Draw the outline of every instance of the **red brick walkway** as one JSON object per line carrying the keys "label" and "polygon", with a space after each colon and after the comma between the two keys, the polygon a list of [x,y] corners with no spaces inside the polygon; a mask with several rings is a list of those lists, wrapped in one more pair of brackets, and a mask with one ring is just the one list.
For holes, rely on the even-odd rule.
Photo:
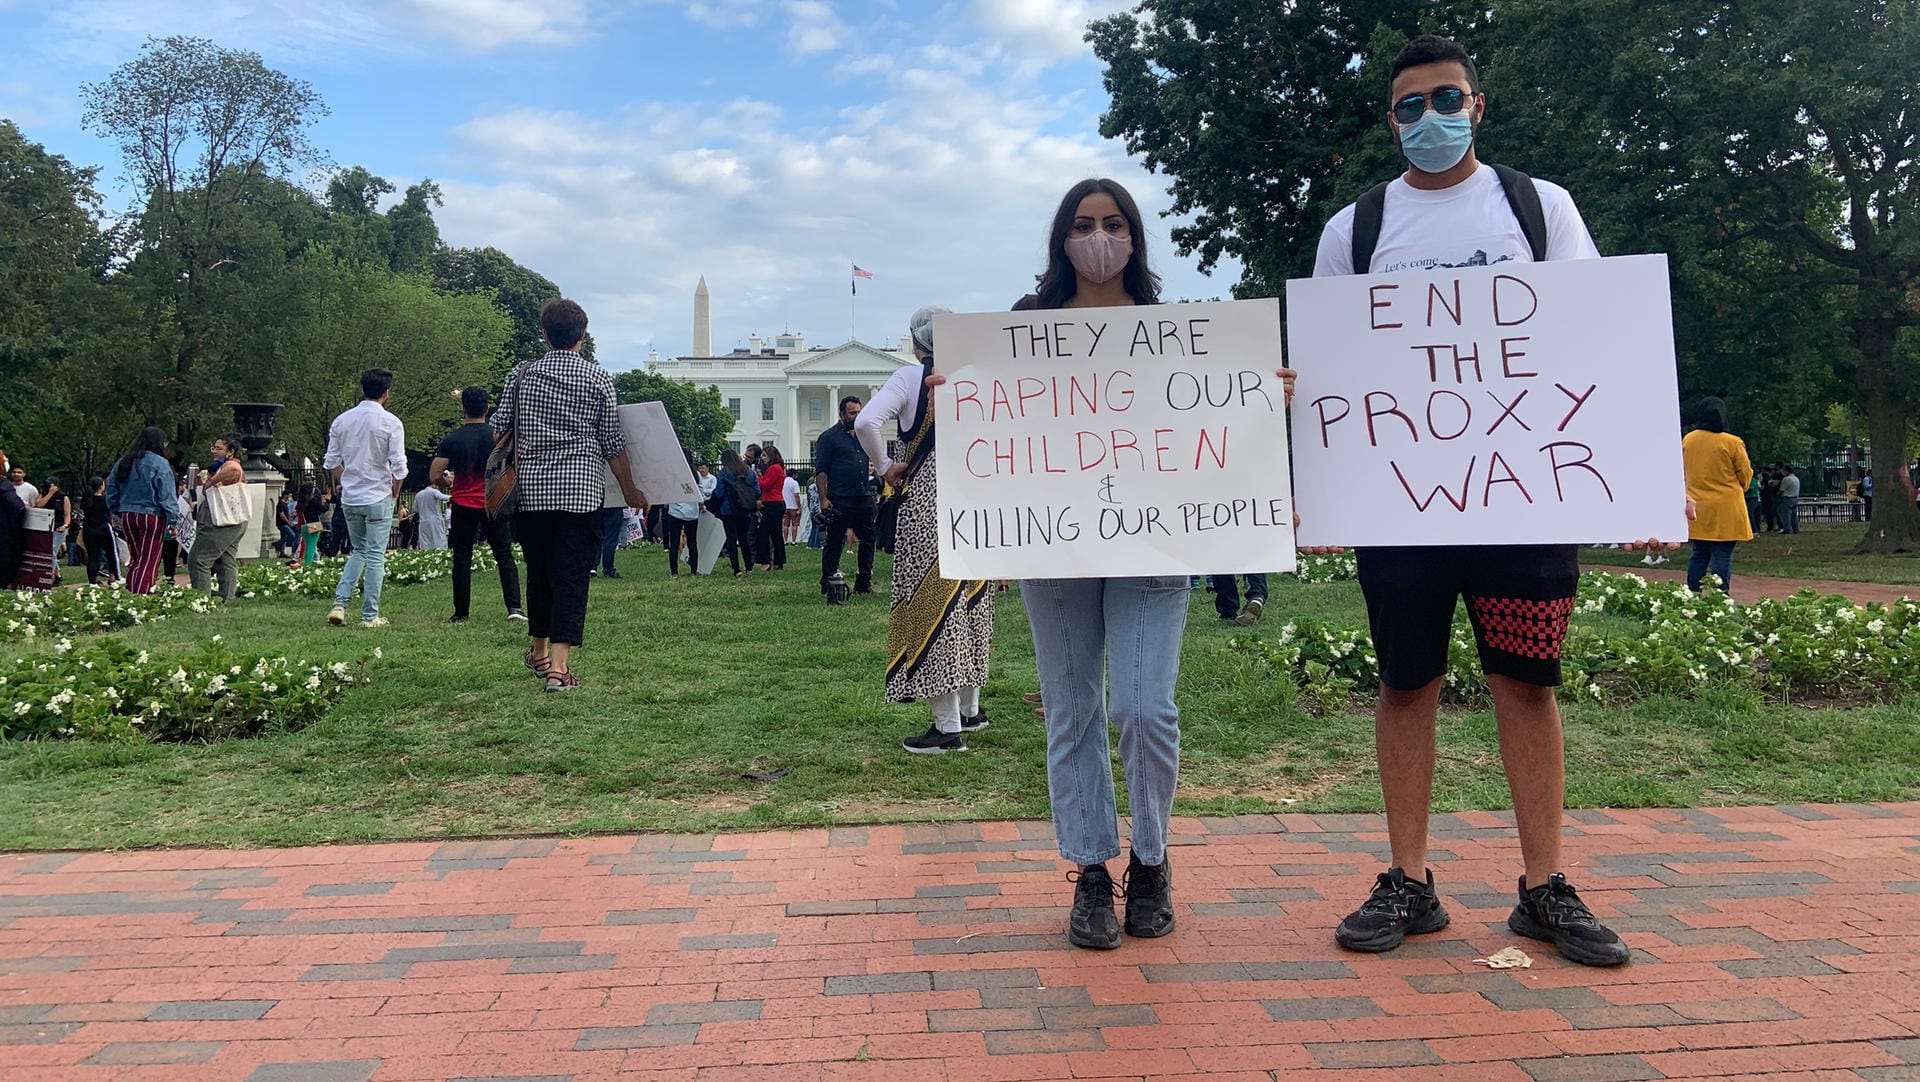
{"label": "red brick walkway", "polygon": [[1573,813],[1575,883],[1638,951],[1631,967],[1601,972],[1565,965],[1538,943],[1532,970],[1489,972],[1471,960],[1517,942],[1503,929],[1518,859],[1507,816],[1477,812],[1436,818],[1434,863],[1455,921],[1449,930],[1380,958],[1340,952],[1329,929],[1366,889],[1384,851],[1378,817],[1288,815],[1176,821],[1177,931],[1106,954],[1068,950],[1060,933],[1070,893],[1044,823],[852,828],[718,837],[609,837],[256,850],[0,856],[0,1076],[10,1081],[346,1082],[455,1078],[766,1082],[1195,1078],[1255,1082],[1294,1078],[1544,1082],[1673,1078],[1920,1079],[1920,805]]}

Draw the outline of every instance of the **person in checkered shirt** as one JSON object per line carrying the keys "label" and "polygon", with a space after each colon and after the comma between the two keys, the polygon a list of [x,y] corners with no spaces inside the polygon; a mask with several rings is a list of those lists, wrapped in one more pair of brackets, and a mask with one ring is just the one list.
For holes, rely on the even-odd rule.
{"label": "person in checkered shirt", "polygon": [[586,312],[574,301],[556,298],[543,305],[540,319],[550,352],[521,366],[511,375],[490,422],[496,432],[514,432],[518,506],[512,522],[527,565],[526,613],[531,643],[524,660],[553,693],[581,686],[569,665],[569,650],[583,641],[590,574],[603,540],[604,471],[610,466],[628,505],[645,511],[648,503],[632,481],[612,380],[604,369],[580,355],[588,324]]}

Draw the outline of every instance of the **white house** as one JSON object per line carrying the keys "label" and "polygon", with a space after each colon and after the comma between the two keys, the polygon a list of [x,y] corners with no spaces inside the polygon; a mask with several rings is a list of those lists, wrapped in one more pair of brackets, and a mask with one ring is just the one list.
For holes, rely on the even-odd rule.
{"label": "white house", "polygon": [[[873,347],[855,340],[834,348],[808,347],[801,334],[781,334],[769,345],[755,335],[746,347],[716,356],[649,357],[649,369],[669,378],[686,380],[700,387],[717,386],[736,422],[726,441],[737,451],[749,443],[777,445],[789,465],[810,464],[818,435],[837,420],[838,402],[850,394],[866,402],[899,367],[917,363],[910,352]],[[695,294],[695,343],[711,343],[704,277]]]}

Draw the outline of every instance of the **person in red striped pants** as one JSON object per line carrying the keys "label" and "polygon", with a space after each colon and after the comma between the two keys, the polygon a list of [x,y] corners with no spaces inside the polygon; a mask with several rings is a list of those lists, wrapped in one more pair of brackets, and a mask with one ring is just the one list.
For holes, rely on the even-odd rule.
{"label": "person in red striped pants", "polygon": [[125,570],[126,588],[138,594],[149,594],[154,584],[166,535],[177,526],[180,514],[172,468],[163,456],[167,446],[166,433],[156,426],[144,429],[111,471],[105,497],[131,552],[129,565]]}

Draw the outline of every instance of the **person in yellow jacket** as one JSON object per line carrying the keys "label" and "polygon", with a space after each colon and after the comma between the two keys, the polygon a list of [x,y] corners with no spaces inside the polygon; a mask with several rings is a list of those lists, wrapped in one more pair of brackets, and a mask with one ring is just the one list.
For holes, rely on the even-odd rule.
{"label": "person in yellow jacket", "polygon": [[1692,546],[1687,575],[1688,588],[1698,591],[1707,572],[1711,571],[1723,592],[1730,588],[1732,555],[1736,543],[1753,539],[1746,498],[1753,471],[1743,440],[1727,431],[1727,410],[1723,399],[1707,396],[1695,407],[1694,428],[1683,437],[1682,446],[1687,496],[1698,507],[1689,529]]}

